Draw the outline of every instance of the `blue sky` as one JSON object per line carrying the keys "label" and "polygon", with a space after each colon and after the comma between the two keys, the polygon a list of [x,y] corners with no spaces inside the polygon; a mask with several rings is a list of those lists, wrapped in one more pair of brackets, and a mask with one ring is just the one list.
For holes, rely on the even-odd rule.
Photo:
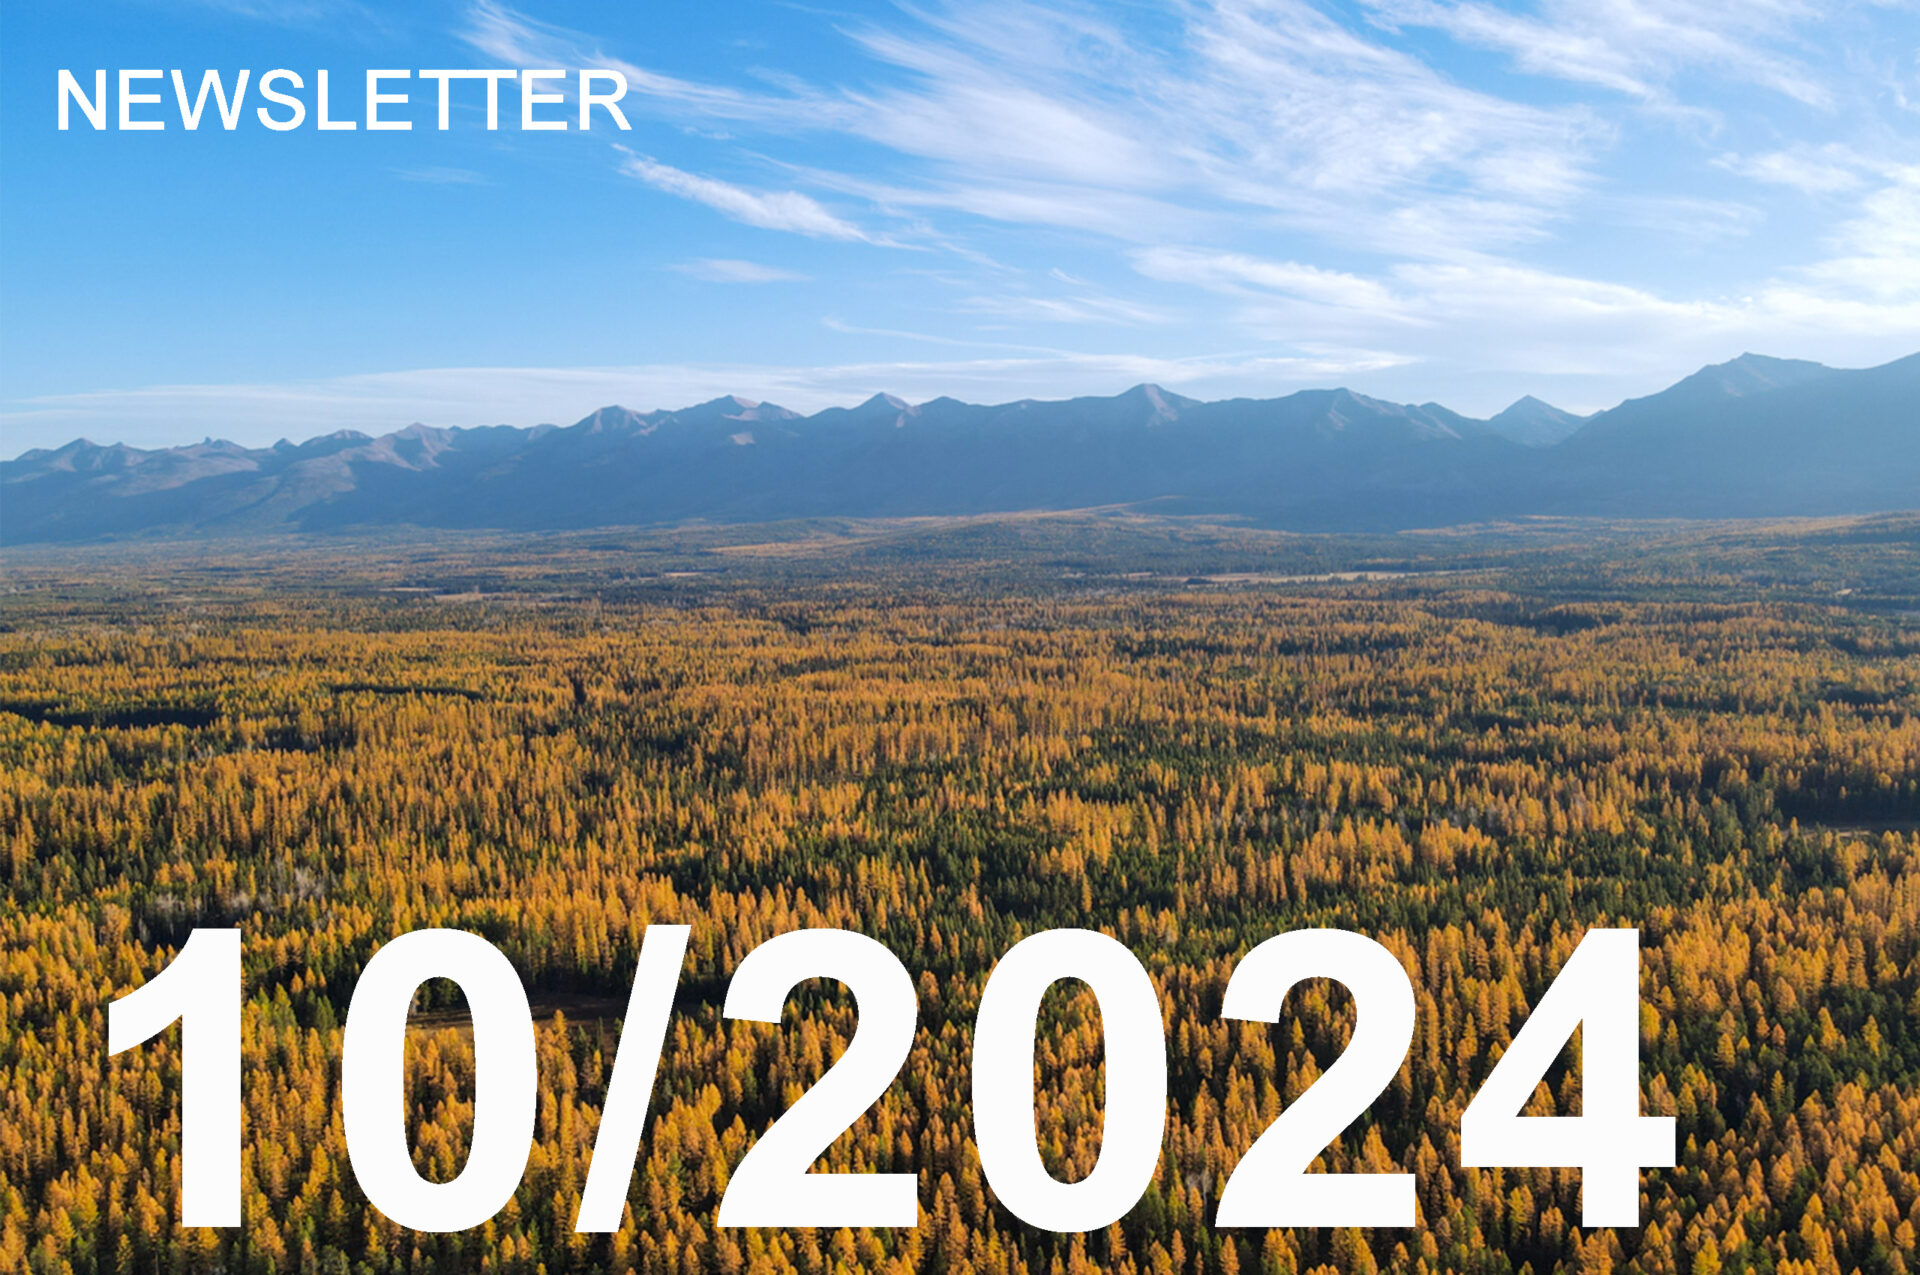
{"label": "blue sky", "polygon": [[[396,8],[323,0],[102,0],[83,5],[10,5],[0,23],[0,455],[78,437],[152,445],[219,436],[255,444],[338,429],[570,421],[607,402],[652,409],[734,392],[808,410],[886,390],[916,401],[946,393],[976,401],[1117,391],[1145,379],[1203,398],[1335,385],[1485,414],[1528,392],[1580,411],[1603,407],[1749,349],[1861,367],[1920,350],[1920,0],[1241,0],[1106,4],[436,3]],[[331,71],[337,115],[356,118],[366,68],[551,67],[623,69],[631,131],[487,132],[474,97],[458,99],[450,130],[432,128],[431,86],[411,82],[413,132],[271,132],[254,123],[252,95],[238,129],[125,133],[56,128],[57,69],[132,68],[266,70]]]}

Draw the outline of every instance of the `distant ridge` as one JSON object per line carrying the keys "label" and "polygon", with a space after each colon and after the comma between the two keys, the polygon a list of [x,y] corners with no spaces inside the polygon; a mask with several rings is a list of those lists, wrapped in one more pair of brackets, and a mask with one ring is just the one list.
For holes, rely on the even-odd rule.
{"label": "distant ridge", "polygon": [[1343,389],[1303,391],[1280,398],[1201,402],[1149,384],[1112,396],[975,405],[944,397],[914,405],[887,394],[809,415],[732,395],[671,412],[604,407],[570,426],[437,428],[416,424],[376,438],[351,430],[255,449],[216,440],[155,451],[78,441],[0,462],[0,543],[78,541],[139,535],[218,536],[399,527],[534,529],[825,516],[901,516],[1114,506],[1228,516],[1305,530],[1389,529],[1528,515],[1703,517],[1858,513],[1920,507],[1920,354],[1864,371],[1749,355],[1706,368],[1661,392],[1582,419],[1529,396],[1487,421],[1462,416],[1438,404],[1397,405]]}

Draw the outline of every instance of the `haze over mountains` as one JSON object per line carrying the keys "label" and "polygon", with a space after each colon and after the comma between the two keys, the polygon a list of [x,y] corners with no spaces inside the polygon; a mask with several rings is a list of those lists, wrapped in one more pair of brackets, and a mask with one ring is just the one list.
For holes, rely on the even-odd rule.
{"label": "haze over mountains", "polygon": [[78,442],[0,462],[0,542],[78,541],[134,535],[214,536],[421,527],[537,530],[704,520],[742,522],[798,517],[941,515],[1122,505],[1160,513],[1230,515],[1297,530],[1392,529],[1521,516],[1726,517],[1844,514],[1920,507],[1920,354],[1864,371],[1747,355],[1703,370],[1661,392],[1583,419],[1528,397],[1489,420],[1470,419],[1437,404],[1395,405],[1342,389],[1305,391],[1277,399],[1200,402],[1145,384],[1115,396],[977,406],[944,397],[914,406],[886,395],[808,416],[731,396],[673,412],[605,408],[568,427],[443,429],[414,425],[377,439],[351,431],[255,450],[217,441],[155,451]]}

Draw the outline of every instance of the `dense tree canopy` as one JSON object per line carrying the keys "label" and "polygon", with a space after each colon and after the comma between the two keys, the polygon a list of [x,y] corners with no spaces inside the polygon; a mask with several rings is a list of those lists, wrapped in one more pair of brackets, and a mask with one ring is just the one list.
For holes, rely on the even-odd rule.
{"label": "dense tree canopy", "polygon": [[[1910,1275],[1920,1264],[1920,633],[1908,623],[1783,602],[1571,601],[1462,583],[1422,589],[1372,586],[1000,593],[805,588],[661,604],[288,594],[195,610],[129,609],[114,623],[19,609],[0,651],[0,1269],[37,1272],[805,1271],[1060,1272],[1647,1272],[1651,1275]],[[425,925],[477,931],[511,956],[540,1015],[541,1098],[535,1152],[514,1203],[484,1228],[444,1236],[403,1231],[368,1208],[348,1169],[337,1102],[341,1026],[358,971],[383,940]],[[1020,1226],[985,1185],[972,1141],[967,1070],[973,1012],[993,961],[1024,934],[1074,924],[1111,932],[1149,969],[1166,1007],[1172,1088],[1166,1148],[1151,1189],[1122,1223],[1082,1237]],[[1459,1113],[1589,925],[1642,928],[1644,1109],[1679,1118],[1680,1167],[1644,1173],[1640,1230],[1581,1230],[1577,1170],[1462,1170]],[[837,985],[810,984],[778,1027],[721,1019],[725,979],[767,937],[810,925],[855,929],[888,945],[918,980],[921,1027],[909,1065],[822,1167],[919,1173],[923,1221],[914,1230],[720,1230],[713,1219],[732,1165],[850,1038],[853,1002]],[[1321,1164],[1418,1175],[1418,1229],[1225,1231],[1210,1225],[1222,1181],[1255,1138],[1342,1050],[1352,1001],[1327,981],[1296,990],[1278,1027],[1221,1020],[1220,996],[1237,957],[1269,935],[1306,925],[1350,928],[1385,943],[1413,976],[1420,1013],[1411,1056],[1389,1089]],[[245,1227],[224,1232],[177,1227],[178,1030],[109,1061],[105,1006],[161,969],[195,925],[240,925],[246,938]],[[624,1228],[610,1238],[571,1231],[639,940],[650,921],[691,923],[691,946]],[[1100,1148],[1102,1044],[1092,1001],[1063,984],[1048,996],[1037,1055],[1042,1153],[1062,1179],[1086,1174]],[[417,1166],[443,1180],[459,1170],[471,1111],[471,1048],[452,986],[429,985],[409,1045]],[[1562,1063],[1528,1110],[1577,1112],[1579,1068]]]}

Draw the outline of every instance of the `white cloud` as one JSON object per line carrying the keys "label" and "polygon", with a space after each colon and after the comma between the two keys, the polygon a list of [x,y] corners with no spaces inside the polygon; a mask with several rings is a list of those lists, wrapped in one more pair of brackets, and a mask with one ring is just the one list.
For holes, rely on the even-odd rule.
{"label": "white cloud", "polygon": [[752,284],[799,281],[806,281],[810,276],[788,269],[735,259],[703,258],[677,264],[672,267],[676,271],[707,282]]}
{"label": "white cloud", "polygon": [[[1500,214],[1525,208],[1527,221],[1551,212],[1585,186],[1588,149],[1603,133],[1585,110],[1551,110],[1502,99],[1452,83],[1413,56],[1361,37],[1300,0],[1221,0],[1196,22],[1192,33],[1204,73],[1183,84],[1182,103],[1207,126],[1208,171],[1234,199],[1284,210],[1308,209],[1315,229],[1335,234],[1342,214],[1361,232],[1384,212],[1443,195],[1465,197],[1457,206],[1464,222],[1478,205]],[[1507,235],[1512,223],[1497,214],[1491,229]]]}
{"label": "white cloud", "polygon": [[[1595,161],[1619,133],[1592,104],[1536,105],[1463,85],[1389,39],[1398,28],[1434,28],[1461,43],[1507,54],[1519,69],[1685,113],[1684,90],[1708,76],[1760,86],[1791,102],[1831,108],[1841,90],[1812,52],[1811,37],[1847,11],[1837,0],[1542,0],[1516,9],[1482,0],[1361,0],[1377,27],[1351,27],[1307,0],[1189,0],[1152,20],[1150,36],[1111,14],[1068,3],[934,5],[890,26],[854,25],[848,34],[894,78],[847,88],[765,75],[778,89],[696,84],[607,56],[589,37],[527,18],[495,0],[476,0],[463,36],[491,56],[517,64],[601,63],[625,70],[637,97],[678,122],[749,126],[778,136],[822,132],[881,145],[900,158],[882,177],[794,167],[801,182],[896,215],[956,214],[1006,223],[1066,228],[1122,241],[1140,273],[1221,287],[1242,266],[1262,275],[1237,284],[1289,294],[1308,304],[1395,313],[1392,289],[1310,263],[1315,241],[1394,260],[1509,257],[1568,233],[1579,210],[1676,242],[1745,235],[1759,216],[1752,208],[1689,194],[1602,188]],[[760,192],[631,156],[621,163],[634,176],[747,224],[846,241],[874,237],[800,190]],[[1711,161],[1757,182],[1824,194],[1864,190],[1870,172],[1848,147],[1824,138]],[[1267,253],[1227,249],[1209,266],[1178,256],[1180,241],[1270,242],[1276,233],[1292,238],[1292,273],[1282,280]],[[988,303],[1040,317],[1111,323],[1115,308],[1021,298]],[[922,225],[918,239],[972,254],[952,232]]]}
{"label": "white cloud", "polygon": [[1587,151],[1605,132],[1584,109],[1541,109],[1455,85],[1411,56],[1364,39],[1302,0],[1217,0],[1176,10],[1181,25],[1159,44],[1130,38],[1075,10],[983,4],[937,15],[923,33],[862,36],[867,50],[911,75],[905,85],[851,100],[873,109],[844,123],[849,130],[928,163],[929,181],[894,198],[1010,221],[1085,226],[1136,239],[1217,219],[1263,215],[1335,240],[1376,243],[1390,236],[1398,213],[1445,200],[1453,213],[1436,243],[1489,243],[1530,235],[1585,186]]}
{"label": "white cloud", "polygon": [[1598,196],[1590,203],[1595,216],[1612,226],[1632,231],[1648,243],[1694,247],[1720,244],[1749,236],[1766,221],[1766,211],[1755,203],[1681,195],[1625,192]]}
{"label": "white cloud", "polygon": [[1716,166],[1758,182],[1788,187],[1809,194],[1837,194],[1858,190],[1866,184],[1863,172],[1867,163],[1850,148],[1840,143],[1830,143],[1820,146],[1803,145],[1747,156],[1728,154],[1714,159]]}
{"label": "white cloud", "polygon": [[1257,289],[1291,294],[1312,302],[1388,315],[1401,304],[1387,287],[1375,280],[1291,261],[1275,261],[1234,253],[1213,253],[1164,246],[1134,253],[1134,266],[1148,277],[1234,293]]}
{"label": "white cloud", "polygon": [[1294,344],[1316,339],[1338,340],[1356,347],[1389,343],[1405,357],[1430,368],[1473,368],[1513,375],[1581,375],[1622,387],[1633,376],[1674,379],[1704,364],[1753,348],[1847,362],[1873,362],[1910,353],[1920,342],[1920,165],[1891,175],[1817,261],[1779,273],[1748,292],[1695,297],[1537,267],[1489,254],[1462,254],[1443,260],[1412,259],[1389,263],[1373,276],[1230,253],[1164,247],[1134,254],[1135,267],[1152,278],[1185,283],[1239,299],[1231,321],[1262,340]]}
{"label": "white cloud", "polygon": [[796,191],[762,192],[680,170],[646,157],[628,154],[621,162],[621,170],[664,192],[701,203],[740,223],[765,229],[785,231],[816,238],[842,240],[873,241],[862,229],[832,214],[811,197]]}
{"label": "white cloud", "polygon": [[1461,87],[1409,55],[1361,37],[1302,0],[1209,0],[1176,10],[1177,26],[1165,39],[1144,40],[1070,5],[985,3],[916,12],[920,24],[897,30],[860,27],[851,32],[865,52],[897,73],[891,85],[830,89],[788,78],[777,93],[698,84],[658,74],[595,51],[587,37],[533,21],[491,0],[470,9],[464,38],[490,56],[512,64],[607,65],[625,71],[636,95],[673,119],[756,126],[773,134],[827,133],[881,145],[903,159],[884,181],[815,171],[814,183],[865,197],[882,207],[951,211],[1005,222],[1077,227],[1132,240],[1226,216],[1265,215],[1334,239],[1378,243],[1399,232],[1399,218],[1440,202],[1448,211],[1435,242],[1483,247],[1533,236],[1586,186],[1589,152],[1607,133],[1583,107],[1544,109]]}
{"label": "white cloud", "polygon": [[394,28],[389,16],[384,16],[353,0],[194,0],[198,7],[285,27],[311,27],[321,23],[350,22],[382,34],[390,34]]}
{"label": "white cloud", "polygon": [[1857,213],[1839,227],[1830,244],[1831,255],[1797,273],[1820,291],[1821,298],[1805,298],[1810,307],[1820,300],[1839,306],[1859,305],[1892,307],[1884,317],[1889,324],[1902,324],[1910,330],[1920,330],[1920,164],[1891,166],[1880,175],[1880,186],[1859,200]]}
{"label": "white cloud", "polygon": [[[846,95],[853,109],[842,121],[853,132],[900,152],[941,163],[977,177],[1040,179],[1051,185],[1143,190],[1162,188],[1181,179],[1177,156],[1156,145],[1158,129],[1143,132],[1103,91],[1079,81],[1075,68],[1062,62],[1060,16],[1038,8],[1021,13],[998,12],[1009,20],[983,31],[972,24],[950,24],[946,30],[959,40],[932,40],[868,31],[861,40],[868,53],[913,74],[908,84],[890,90]],[[1119,38],[1104,34],[1098,41],[1113,50]]]}
{"label": "white cloud", "polygon": [[1061,228],[1123,241],[1147,239],[1207,220],[1207,214],[1183,206],[1171,196],[1159,197],[1132,192],[1091,189],[1009,177],[976,181],[932,179],[914,185],[814,170],[806,174],[815,186],[867,200],[888,213],[952,212],[1015,225]]}
{"label": "white cloud", "polygon": [[961,302],[959,307],[968,312],[1011,319],[1050,322],[1112,324],[1135,326],[1167,323],[1172,318],[1162,310],[1115,297],[1089,294],[1065,297],[1054,297],[1025,294],[974,295]]}
{"label": "white cloud", "polygon": [[485,185],[490,183],[484,175],[471,169],[441,166],[425,166],[421,167],[395,169],[392,174],[401,180],[418,183],[442,185]]}
{"label": "white cloud", "polygon": [[1463,44],[1507,53],[1524,72],[1593,85],[1643,99],[1665,99],[1670,93],[1669,81],[1679,69],[1703,68],[1766,88],[1808,105],[1825,108],[1834,103],[1833,91],[1796,58],[1771,46],[1787,43],[1797,27],[1828,15],[1829,5],[1791,0],[1741,0],[1733,4],[1708,0],[1542,0],[1534,17],[1476,0],[1362,0],[1385,23],[1438,29]]}
{"label": "white cloud", "polygon": [[708,117],[772,123],[782,118],[783,105],[760,95],[721,86],[699,84],[654,72],[604,52],[586,35],[532,19],[495,0],[476,0],[467,10],[459,38],[497,62],[514,68],[588,66],[621,71],[628,79],[630,99],[622,105],[631,109],[634,98],[653,100],[664,107],[693,111]]}

